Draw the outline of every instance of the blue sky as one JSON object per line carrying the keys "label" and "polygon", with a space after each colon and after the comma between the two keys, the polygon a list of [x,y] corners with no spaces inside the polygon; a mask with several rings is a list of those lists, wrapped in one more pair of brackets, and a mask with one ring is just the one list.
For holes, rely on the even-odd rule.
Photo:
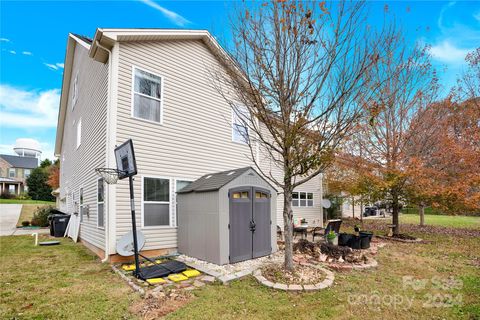
{"label": "blue sky", "polygon": [[[97,27],[110,28],[180,28],[207,29],[220,39],[229,39],[228,16],[232,6],[231,1],[165,1],[140,0],[136,1],[106,1],[102,2],[86,1],[63,1],[41,2],[2,1],[0,15],[0,153],[12,153],[12,146],[17,138],[34,138],[41,143],[45,157],[52,158],[55,139],[56,125],[66,43],[68,32],[78,33],[92,37]],[[371,8],[370,24],[380,24],[383,18],[383,9],[386,4],[401,23],[408,42],[420,41],[431,45],[434,64],[445,87],[454,84],[456,76],[465,66],[464,57],[468,51],[480,45],[480,3],[476,1],[445,2],[441,1],[376,1],[368,3]]]}

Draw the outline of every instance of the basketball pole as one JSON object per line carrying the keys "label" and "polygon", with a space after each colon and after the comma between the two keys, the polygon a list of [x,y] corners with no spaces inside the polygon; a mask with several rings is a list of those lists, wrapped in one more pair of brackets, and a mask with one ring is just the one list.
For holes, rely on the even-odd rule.
{"label": "basketball pole", "polygon": [[138,246],[136,228],[135,204],[134,200],[133,181],[133,176],[130,175],[129,178],[130,199],[131,213],[132,222],[133,236],[134,249],[135,267],[134,275],[138,278],[140,269],[139,266],[139,259]]}

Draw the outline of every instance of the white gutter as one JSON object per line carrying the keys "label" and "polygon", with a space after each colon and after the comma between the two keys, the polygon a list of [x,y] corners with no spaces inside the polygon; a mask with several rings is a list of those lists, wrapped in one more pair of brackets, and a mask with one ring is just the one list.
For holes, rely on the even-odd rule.
{"label": "white gutter", "polygon": [[[111,106],[111,97],[112,87],[111,89],[112,81],[111,82],[112,74],[112,52],[108,49],[100,44],[98,40],[96,40],[96,45],[104,50],[108,52],[109,56],[108,63],[109,63],[108,74],[108,81],[107,104],[107,110],[110,110]],[[110,206],[110,200],[107,204],[107,210],[104,211],[108,214],[104,216],[105,226],[105,254],[104,259],[101,260],[102,263],[107,262],[109,258],[110,247],[109,234],[110,227],[109,220],[109,215],[110,210],[108,210]],[[108,154],[111,148],[110,148],[108,136],[109,132],[107,126],[106,159],[107,167],[109,162],[109,156]],[[110,188],[106,189],[110,192]],[[108,123],[108,118],[107,121]]]}

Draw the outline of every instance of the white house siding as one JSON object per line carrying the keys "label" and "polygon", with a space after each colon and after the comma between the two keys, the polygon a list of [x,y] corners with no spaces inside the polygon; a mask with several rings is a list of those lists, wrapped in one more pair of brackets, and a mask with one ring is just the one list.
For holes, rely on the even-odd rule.
{"label": "white house siding", "polygon": [[[72,77],[70,85],[63,140],[60,159],[60,198],[66,200],[61,202],[61,210],[71,213],[75,211],[75,202],[79,203],[79,191],[83,186],[84,205],[88,205],[89,215],[84,217],[80,230],[80,238],[100,248],[104,249],[104,230],[97,227],[97,177],[93,168],[105,167],[107,94],[108,80],[108,64],[104,65],[89,58],[87,49],[77,43],[75,50],[73,65]],[[74,80],[78,71],[78,100],[72,110],[72,100]],[[77,138],[76,125],[81,118],[81,146],[77,149],[76,144]]]}
{"label": "white house siding", "polygon": [[[171,226],[142,228],[142,178],[146,176],[176,179],[174,178],[193,180],[209,172],[215,172],[253,165],[248,158],[249,146],[231,141],[232,136],[231,121],[232,114],[230,107],[212,85],[211,66],[218,66],[218,62],[202,41],[181,41],[139,42],[120,42],[119,57],[117,126],[117,145],[128,139],[133,138],[138,169],[134,184],[136,202],[136,221],[147,238],[145,249],[177,248],[177,231],[175,227],[174,183],[170,183],[171,195]],[[163,77],[163,124],[158,124],[132,118],[132,66],[140,68]],[[128,183],[125,179],[117,185],[116,219],[117,239],[131,230],[131,222]],[[315,179],[298,190],[315,192],[315,208],[296,209],[296,216],[312,219],[320,219],[318,203],[321,198],[321,184],[319,179]],[[280,223],[283,204],[283,197],[279,196],[277,205]]]}

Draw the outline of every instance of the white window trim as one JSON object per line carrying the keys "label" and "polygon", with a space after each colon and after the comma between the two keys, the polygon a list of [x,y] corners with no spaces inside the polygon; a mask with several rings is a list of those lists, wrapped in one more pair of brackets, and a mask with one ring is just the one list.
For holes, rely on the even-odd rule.
{"label": "white window trim", "polygon": [[[162,176],[148,175],[142,175],[141,178],[141,229],[158,229],[173,228],[177,227],[172,225],[172,216],[173,212],[172,199],[172,187],[173,183],[172,182],[173,178],[169,177]],[[169,180],[169,201],[144,201],[144,178],[162,179]],[[144,203],[161,204],[169,204],[169,225],[155,226],[144,226]]]}
{"label": "white window trim", "polygon": [[[97,207],[97,228],[103,230],[105,230],[105,223],[106,219],[105,215],[106,211],[105,204],[105,190],[106,184],[103,178],[98,178],[97,181],[96,197]],[[99,184],[102,179],[103,181],[103,194],[104,192],[103,198],[103,202],[99,202],[98,199],[98,192]],[[103,204],[103,226],[100,226],[99,223],[99,212],[98,207],[99,209],[99,204]]]}
{"label": "white window trim", "polygon": [[[31,175],[31,169],[28,169],[24,169],[24,177],[27,178]],[[27,174],[27,170],[28,170],[28,177]]]}
{"label": "white window trim", "polygon": [[76,149],[77,149],[81,146],[82,142],[82,119],[80,118],[76,124]]}
{"label": "white window trim", "polygon": [[174,226],[177,227],[178,227],[177,204],[178,206],[177,197],[177,181],[185,181],[192,182],[196,180],[195,178],[188,178],[176,177],[172,180],[174,180],[174,187],[173,185],[174,195],[173,201],[174,203],[173,210]]}
{"label": "white window trim", "polygon": [[[8,177],[11,178],[15,178],[16,176],[16,172],[15,168],[9,168],[8,173]],[[13,176],[11,176],[11,174],[9,173],[13,172]]]}
{"label": "white window trim", "polygon": [[[298,193],[298,197],[299,196],[297,200],[298,201],[298,205],[296,206],[293,205],[293,196],[292,199],[292,207],[299,208],[311,208],[315,207],[315,197],[314,192],[297,191],[293,191],[293,193]],[[304,193],[306,198],[305,197],[306,205],[304,206],[302,206],[300,200],[301,199],[300,196],[301,193]],[[312,204],[310,207],[308,204],[308,194],[311,193],[312,195]]]}
{"label": "white window trim", "polygon": [[79,71],[77,71],[73,82],[73,86],[72,101],[72,110],[73,110],[78,100],[78,79]]}
{"label": "white window trim", "polygon": [[[248,143],[244,141],[238,141],[234,139],[235,126],[236,122],[235,123],[235,118],[238,117],[232,106],[231,109],[231,140],[232,142],[244,145],[248,145]],[[246,125],[247,135],[250,136],[250,131],[248,127]],[[246,107],[242,106],[235,106],[238,108],[242,108],[246,109]]]}
{"label": "white window trim", "polygon": [[[132,65],[131,88],[131,117],[137,120],[146,122],[158,125],[163,125],[164,103],[164,83],[165,77],[155,72],[150,71],[146,69]],[[158,77],[160,77],[160,83],[161,87],[160,90],[160,94],[161,98],[160,99],[153,97],[140,93],[136,93],[134,88],[135,86],[135,69],[145,72],[149,73]],[[134,116],[134,95],[137,94],[160,102],[160,121],[158,122],[146,119],[141,118]]]}

